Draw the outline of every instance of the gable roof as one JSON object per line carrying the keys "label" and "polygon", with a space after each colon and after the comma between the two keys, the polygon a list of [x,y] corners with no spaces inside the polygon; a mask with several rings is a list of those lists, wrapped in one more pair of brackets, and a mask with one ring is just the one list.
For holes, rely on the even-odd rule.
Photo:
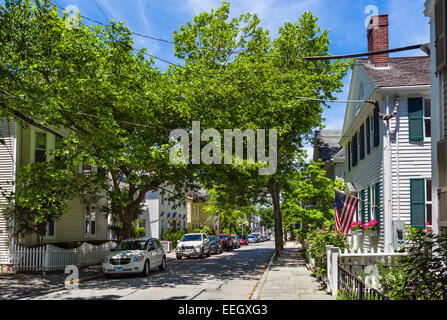
{"label": "gable roof", "polygon": [[358,58],[356,60],[363,68],[368,75],[374,82],[377,87],[390,87],[407,86],[426,85],[430,85],[430,56],[417,56],[415,57],[400,57],[390,58],[389,64],[389,68],[376,68],[365,58]]}
{"label": "gable roof", "polygon": [[315,131],[314,154],[313,160],[317,161],[320,157],[324,163],[325,162],[331,159],[333,155],[335,155],[343,147],[338,144],[342,135],[342,130],[323,130],[321,131]]}

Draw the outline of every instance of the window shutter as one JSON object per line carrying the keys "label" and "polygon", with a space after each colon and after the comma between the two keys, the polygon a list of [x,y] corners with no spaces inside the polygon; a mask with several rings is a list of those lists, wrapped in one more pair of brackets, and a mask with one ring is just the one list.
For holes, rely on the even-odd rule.
{"label": "window shutter", "polygon": [[379,108],[377,105],[374,110],[374,136],[373,147],[378,147],[380,142],[379,139]]}
{"label": "window shutter", "polygon": [[351,144],[349,141],[348,146],[348,147],[346,151],[347,157],[348,167],[348,171],[350,171],[351,167]]}
{"label": "window shutter", "polygon": [[368,203],[365,205],[367,206],[368,220],[369,222],[371,219],[371,189],[372,188],[368,187]]}
{"label": "window shutter", "polygon": [[370,124],[370,117],[368,116],[366,120],[366,153],[369,154],[370,152],[371,143],[370,138],[370,129],[371,131]]}
{"label": "window shutter", "polygon": [[356,133],[353,138],[352,141],[352,166],[354,167],[357,163],[357,133]]}
{"label": "window shutter", "polygon": [[366,213],[367,213],[365,201],[366,201],[366,189],[362,189],[364,190],[361,190],[361,196],[362,204],[361,202],[362,219],[362,223],[366,223],[367,221],[367,217]]}
{"label": "window shutter", "polygon": [[421,178],[416,179],[410,179],[410,191],[411,211],[410,209],[411,217],[411,225],[416,228],[424,228],[425,226],[425,184],[425,180]]}
{"label": "window shutter", "polygon": [[437,72],[441,71],[446,65],[446,53],[447,43],[446,39],[447,29],[446,19],[447,1],[445,0],[438,0],[435,4],[435,34],[436,68]]}
{"label": "window shutter", "polygon": [[423,98],[408,98],[408,105],[409,127],[409,141],[418,141],[423,140]]}
{"label": "window shutter", "polygon": [[377,182],[375,185],[375,205],[376,207],[374,208],[375,212],[375,218],[377,221],[377,228],[380,229],[381,215],[380,217],[381,212],[380,208],[381,204],[380,191],[380,182]]}
{"label": "window shutter", "polygon": [[364,159],[365,155],[365,126],[361,124],[359,136],[360,154],[360,160]]}

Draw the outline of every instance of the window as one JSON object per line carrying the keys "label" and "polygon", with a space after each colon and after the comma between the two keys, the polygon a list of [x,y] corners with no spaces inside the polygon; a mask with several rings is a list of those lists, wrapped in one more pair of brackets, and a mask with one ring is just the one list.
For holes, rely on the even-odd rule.
{"label": "window", "polygon": [[377,229],[380,229],[381,217],[381,210],[380,205],[381,207],[380,190],[380,182],[378,182],[371,186],[372,193],[371,196],[371,201],[373,202],[371,207],[371,211],[374,212],[374,217],[377,221]]}
{"label": "window", "polygon": [[431,137],[431,118],[430,103],[430,99],[425,99],[424,102],[424,127],[425,137]]}
{"label": "window", "polygon": [[432,221],[432,181],[431,179],[427,179],[426,182],[426,195],[425,200],[426,218],[426,222],[430,222],[431,225]]}
{"label": "window", "polygon": [[85,235],[90,236],[92,236],[96,234],[96,207],[94,206],[86,206],[85,209]]}
{"label": "window", "polygon": [[49,220],[47,224],[41,226],[40,231],[40,235],[44,237],[53,237],[55,234],[55,224],[54,220]]}
{"label": "window", "polygon": [[36,132],[35,139],[35,162],[46,162],[46,145],[47,147],[46,138],[46,133],[38,132]]}
{"label": "window", "polygon": [[361,201],[362,199],[361,206],[361,212],[362,216],[361,219],[362,223],[366,223],[371,220],[370,217],[370,212],[369,203],[370,203],[369,196],[369,191],[368,189],[365,189],[361,190]]}

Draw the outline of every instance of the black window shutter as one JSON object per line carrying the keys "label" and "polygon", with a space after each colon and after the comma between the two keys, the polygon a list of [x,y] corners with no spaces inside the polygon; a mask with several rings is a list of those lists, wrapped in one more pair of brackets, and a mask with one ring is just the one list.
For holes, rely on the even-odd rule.
{"label": "black window shutter", "polygon": [[356,133],[353,138],[352,141],[352,166],[354,167],[357,163],[357,133]]}
{"label": "black window shutter", "polygon": [[418,141],[423,140],[423,98],[408,98],[408,106],[409,128],[409,141]]}
{"label": "black window shutter", "polygon": [[349,141],[348,146],[346,151],[348,166],[348,171],[350,171],[351,167],[351,144]]}
{"label": "black window shutter", "polygon": [[373,147],[375,147],[379,146],[379,119],[379,108],[377,105],[374,110],[374,136]]}
{"label": "black window shutter", "polygon": [[410,179],[410,201],[411,205],[410,209],[411,219],[411,225],[416,228],[424,228],[425,226],[425,179],[421,178],[415,179]]}
{"label": "black window shutter", "polygon": [[377,229],[380,229],[381,217],[381,211],[380,206],[381,206],[380,187],[380,182],[377,182],[375,185],[375,209],[374,207],[375,214],[375,218],[377,221]]}
{"label": "black window shutter", "polygon": [[366,151],[368,155],[370,152],[371,143],[370,142],[370,118],[368,115],[366,122]]}
{"label": "black window shutter", "polygon": [[360,154],[360,160],[365,158],[365,126],[361,124],[359,136]]}

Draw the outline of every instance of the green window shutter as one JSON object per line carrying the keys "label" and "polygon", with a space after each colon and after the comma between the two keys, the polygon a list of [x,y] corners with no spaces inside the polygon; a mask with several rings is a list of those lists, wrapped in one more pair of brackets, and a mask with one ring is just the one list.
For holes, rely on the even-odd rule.
{"label": "green window shutter", "polygon": [[381,216],[381,212],[380,208],[381,204],[380,191],[380,182],[377,182],[375,185],[375,205],[376,207],[374,208],[375,212],[375,217],[377,221],[377,228],[380,229]]}
{"label": "green window shutter", "polygon": [[359,136],[360,152],[360,160],[365,158],[365,126],[361,124]]}
{"label": "green window shutter", "polygon": [[416,228],[425,228],[425,179],[421,178],[416,179],[410,179],[410,200],[411,208],[410,206],[411,220],[411,225]]}
{"label": "green window shutter", "polygon": [[380,128],[379,123],[379,108],[377,105],[374,109],[374,118],[373,116],[374,122],[374,136],[373,147],[378,147],[380,143],[380,141],[379,136],[380,138],[379,132]]}
{"label": "green window shutter", "polygon": [[408,98],[408,106],[409,128],[409,141],[418,141],[423,140],[423,98]]}
{"label": "green window shutter", "polygon": [[356,133],[353,138],[352,141],[352,166],[354,167],[357,163],[357,133]]}
{"label": "green window shutter", "polygon": [[351,167],[351,144],[349,141],[348,146],[346,151],[347,157],[348,167],[348,171],[350,171]]}
{"label": "green window shutter", "polygon": [[368,115],[366,122],[366,153],[369,154],[370,152],[371,147],[370,138],[370,118]]}
{"label": "green window shutter", "polygon": [[362,223],[366,223],[367,216],[366,215],[366,206],[365,202],[366,198],[366,189],[362,189],[364,190],[361,190],[361,201],[362,199],[361,208],[361,217]]}
{"label": "green window shutter", "polygon": [[368,223],[371,219],[371,189],[372,188],[368,187],[368,201],[367,205],[368,219]]}

